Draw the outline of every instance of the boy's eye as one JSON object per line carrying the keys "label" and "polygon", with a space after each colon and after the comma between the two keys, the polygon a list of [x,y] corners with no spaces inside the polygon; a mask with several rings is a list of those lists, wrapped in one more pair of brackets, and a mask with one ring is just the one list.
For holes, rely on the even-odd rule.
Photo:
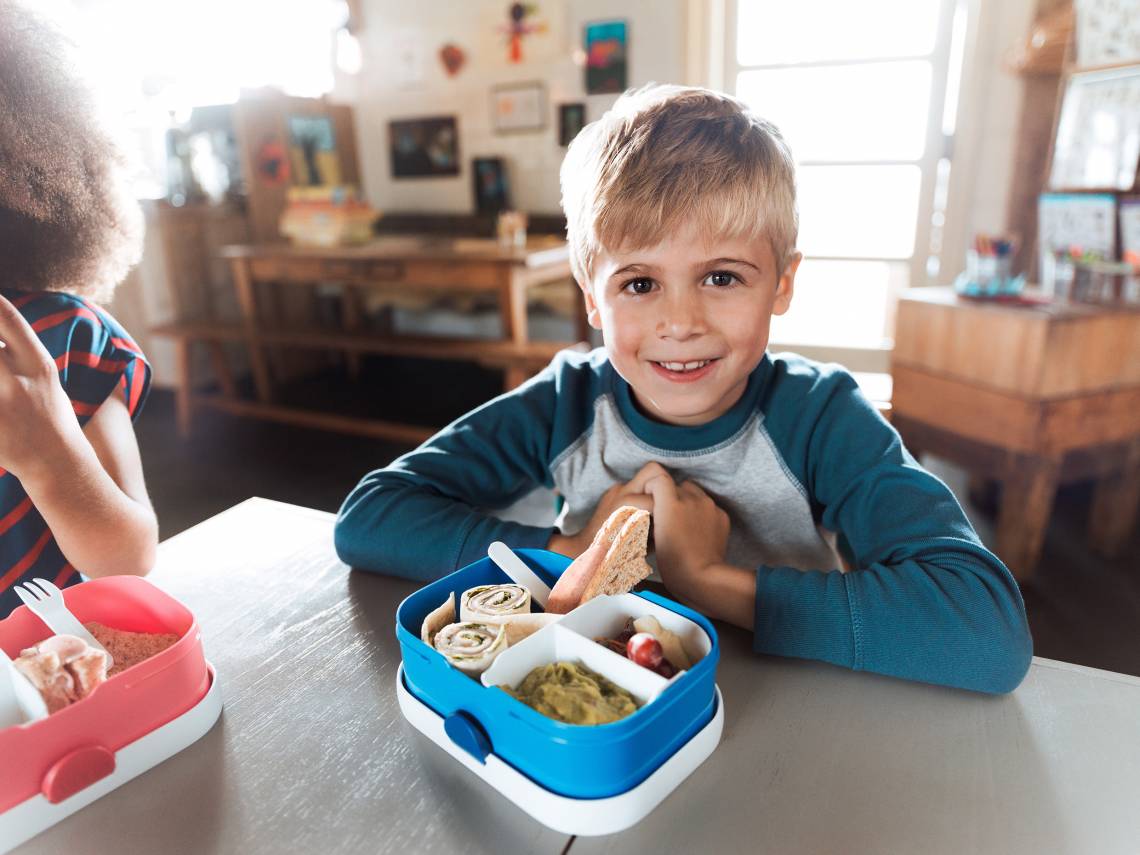
{"label": "boy's eye", "polygon": [[735,274],[725,271],[714,271],[706,276],[704,283],[719,287],[729,287],[736,284],[739,279]]}
{"label": "boy's eye", "polygon": [[653,280],[646,278],[636,278],[626,282],[623,288],[634,294],[647,294],[653,289]]}

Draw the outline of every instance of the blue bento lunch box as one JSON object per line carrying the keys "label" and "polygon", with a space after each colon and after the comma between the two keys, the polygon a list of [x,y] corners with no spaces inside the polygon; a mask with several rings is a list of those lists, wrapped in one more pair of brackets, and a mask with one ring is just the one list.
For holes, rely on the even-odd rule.
{"label": "blue bento lunch box", "polygon": [[[451,596],[477,586],[512,582],[489,558],[481,559],[407,596],[397,610],[397,635],[402,654],[404,686],[410,694],[444,719],[447,735],[480,762],[491,753],[548,791],[573,799],[603,799],[628,792],[647,779],[714,718],[719,700],[714,678],[719,657],[718,637],[711,623],[697,612],[650,592],[629,595],[688,620],[708,636],[707,653],[689,669],[671,679],[654,699],[624,719],[604,725],[571,725],[546,717],[496,687],[484,685],[449,664],[445,657],[421,641],[421,627],[425,617]],[[544,550],[522,549],[515,551],[542,580],[552,587],[571,559]],[[560,626],[561,621],[539,632]]]}

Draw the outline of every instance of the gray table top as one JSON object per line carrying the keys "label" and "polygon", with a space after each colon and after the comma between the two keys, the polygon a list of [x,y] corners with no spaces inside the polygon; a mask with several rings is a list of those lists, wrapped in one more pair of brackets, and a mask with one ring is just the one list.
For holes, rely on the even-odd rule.
{"label": "gray table top", "polygon": [[653,814],[625,833],[599,838],[568,838],[542,827],[478,780],[402,720],[393,684],[400,658],[393,625],[396,606],[417,584],[348,570],[333,555],[331,515],[255,498],[163,543],[153,581],[185,603],[199,619],[208,656],[217,668],[225,704],[222,720],[196,744],[27,843],[19,853],[338,852],[570,852],[976,853],[1136,853],[1140,844],[1140,679],[1038,658],[1022,686],[1010,696],[990,697],[751,653],[749,634],[720,625],[722,658],[718,673],[726,714],[722,744]]}

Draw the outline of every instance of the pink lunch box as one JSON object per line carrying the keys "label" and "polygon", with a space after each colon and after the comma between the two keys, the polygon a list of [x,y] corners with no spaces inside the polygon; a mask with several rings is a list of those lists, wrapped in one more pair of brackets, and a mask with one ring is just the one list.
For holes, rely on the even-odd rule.
{"label": "pink lunch box", "polygon": [[[112,628],[134,632],[173,633],[181,637],[172,647],[108,679],[85,698],[41,720],[0,730],[0,853],[15,846],[197,740],[214,724],[222,708],[215,673],[205,659],[197,621],[186,607],[143,578],[120,575],[84,582],[64,590],[66,605],[81,622],[97,621]],[[11,658],[54,633],[24,605],[0,622],[0,645]]]}

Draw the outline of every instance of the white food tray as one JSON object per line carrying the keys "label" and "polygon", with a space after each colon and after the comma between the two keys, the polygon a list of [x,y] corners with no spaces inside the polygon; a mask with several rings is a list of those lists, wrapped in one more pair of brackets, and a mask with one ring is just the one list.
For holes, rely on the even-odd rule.
{"label": "white food tray", "polygon": [[723,699],[718,686],[716,692],[716,709],[712,719],[671,757],[639,785],[628,791],[611,797],[595,799],[578,799],[559,795],[542,787],[491,752],[483,763],[451,740],[444,730],[444,718],[411,694],[405,686],[402,664],[397,673],[397,691],[400,707],[405,717],[412,725],[505,797],[542,824],[558,832],[582,836],[607,835],[627,829],[645,817],[710,755],[719,743],[723,727]]}
{"label": "white food tray", "polygon": [[115,753],[115,768],[113,772],[66,799],[53,805],[41,793],[0,814],[0,853],[6,853],[116,788],[169,758],[195,742],[211,729],[222,711],[222,695],[215,670],[207,663],[210,675],[210,687],[198,703],[178,717],[125,746]]}

